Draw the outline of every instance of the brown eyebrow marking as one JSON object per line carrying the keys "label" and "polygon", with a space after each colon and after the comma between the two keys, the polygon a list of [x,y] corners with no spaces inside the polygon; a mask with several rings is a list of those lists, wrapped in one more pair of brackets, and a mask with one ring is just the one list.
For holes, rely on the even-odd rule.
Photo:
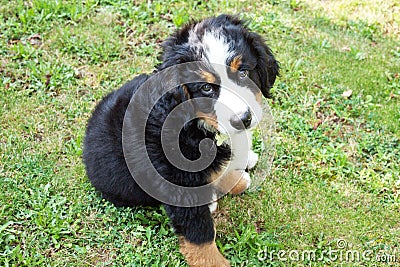
{"label": "brown eyebrow marking", "polygon": [[211,73],[207,71],[202,70],[200,74],[203,79],[208,83],[212,83],[212,84],[216,82],[216,77]]}
{"label": "brown eyebrow marking", "polygon": [[259,90],[256,94],[256,101],[260,104],[262,104],[262,92],[260,91]]}
{"label": "brown eyebrow marking", "polygon": [[235,72],[236,71],[237,71],[242,63],[242,57],[243,56],[239,55],[234,58],[233,59],[230,64],[231,69]]}
{"label": "brown eyebrow marking", "polygon": [[184,94],[187,99],[190,99],[190,95],[188,89],[186,85],[181,86],[183,87]]}

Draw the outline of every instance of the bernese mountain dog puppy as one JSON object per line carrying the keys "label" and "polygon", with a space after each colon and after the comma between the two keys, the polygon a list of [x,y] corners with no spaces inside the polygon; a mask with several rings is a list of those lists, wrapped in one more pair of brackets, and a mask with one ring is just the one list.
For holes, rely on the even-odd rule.
{"label": "bernese mountain dog puppy", "polygon": [[[179,238],[181,252],[190,266],[231,266],[218,249],[214,240],[216,236],[212,213],[216,208],[216,196],[226,193],[238,194],[249,188],[250,180],[248,170],[255,166],[258,156],[251,149],[251,131],[261,118],[262,108],[262,96],[269,97],[269,92],[279,74],[279,64],[261,36],[248,30],[246,23],[235,16],[222,15],[197,22],[189,23],[166,40],[162,45],[163,51],[160,63],[152,74],[138,76],[117,90],[110,93],[98,104],[88,122],[84,144],[83,158],[88,176],[93,186],[108,200],[117,206],[148,206],[163,205]],[[189,161],[184,169],[180,164],[181,158],[173,159],[174,154],[179,154]],[[195,164],[203,155],[209,162],[200,168]],[[179,127],[168,132],[169,127],[167,121]],[[208,188],[207,190],[187,191],[188,188]],[[204,148],[204,140],[212,140],[208,147]],[[169,133],[163,141],[163,131]],[[178,69],[173,68],[177,66],[185,66]],[[187,63],[196,63],[188,67]]]}

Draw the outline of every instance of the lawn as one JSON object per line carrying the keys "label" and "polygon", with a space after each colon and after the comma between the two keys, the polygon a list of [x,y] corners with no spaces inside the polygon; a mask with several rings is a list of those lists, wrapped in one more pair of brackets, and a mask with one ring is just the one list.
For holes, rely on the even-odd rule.
{"label": "lawn", "polygon": [[60,1],[50,0],[12,1],[0,0],[0,177],[3,188],[0,193],[0,266],[186,266],[167,217],[162,208],[116,208],[100,198],[87,180],[81,158],[85,125],[96,103],[106,94],[140,73],[152,71],[160,51],[160,43],[178,27],[190,20],[223,13],[240,13],[243,18],[249,19],[249,27],[264,36],[281,64],[282,72],[272,92],[275,98],[263,101],[271,108],[275,122],[275,156],[270,171],[261,186],[239,197],[227,196],[220,200],[215,220],[217,224],[217,245],[234,266],[393,266],[400,263],[400,6],[398,0],[376,1],[368,0],[344,1],[292,0],[244,1],[148,1],[112,0]]}

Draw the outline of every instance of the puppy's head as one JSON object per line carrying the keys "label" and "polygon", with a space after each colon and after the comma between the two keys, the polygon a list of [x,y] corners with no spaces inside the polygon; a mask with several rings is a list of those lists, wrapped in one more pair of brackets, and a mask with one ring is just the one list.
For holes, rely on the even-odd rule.
{"label": "puppy's head", "polygon": [[[184,91],[185,99],[197,99],[195,108],[201,122],[208,127],[223,133],[231,133],[245,130],[255,126],[261,119],[261,107],[262,95],[269,98],[271,89],[279,72],[279,65],[261,36],[248,30],[244,22],[236,17],[227,15],[222,15],[217,17],[186,25],[163,43],[164,52],[162,56],[163,63],[159,66],[159,70],[182,63],[193,62],[200,62],[198,68],[189,70],[190,75],[195,75],[197,79],[192,83],[187,83],[180,88]],[[204,101],[204,97],[213,101]]]}

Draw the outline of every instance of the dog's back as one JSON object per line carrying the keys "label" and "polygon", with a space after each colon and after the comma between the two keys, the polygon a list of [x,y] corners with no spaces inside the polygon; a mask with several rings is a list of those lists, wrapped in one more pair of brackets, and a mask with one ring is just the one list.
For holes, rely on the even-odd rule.
{"label": "dog's back", "polygon": [[110,93],[98,104],[89,121],[87,127],[83,153],[83,158],[88,176],[93,186],[102,193],[103,197],[118,206],[155,205],[160,203],[145,193],[136,183],[132,177],[126,164],[123,152],[122,143],[122,130],[124,115],[133,94],[149,77],[146,75],[140,75],[119,89]]}

